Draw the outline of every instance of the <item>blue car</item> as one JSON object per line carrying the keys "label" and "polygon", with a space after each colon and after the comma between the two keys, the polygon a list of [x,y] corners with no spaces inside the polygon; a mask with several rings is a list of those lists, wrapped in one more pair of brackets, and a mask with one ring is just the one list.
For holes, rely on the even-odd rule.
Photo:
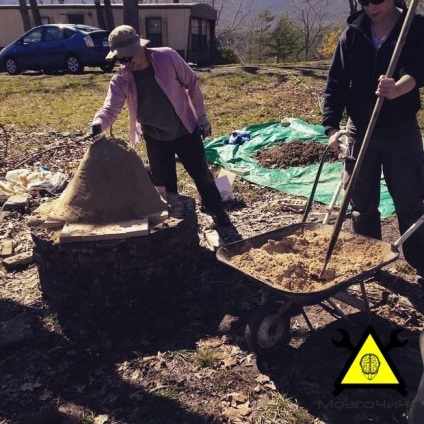
{"label": "blue car", "polygon": [[11,75],[17,75],[26,70],[41,70],[46,73],[58,70],[64,70],[73,74],[79,74],[83,72],[85,66],[99,67],[105,72],[112,72],[115,63],[104,60],[109,50],[108,36],[110,32],[96,27],[76,24],[49,24],[36,27],[27,32],[17,40],[0,51],[0,67]]}

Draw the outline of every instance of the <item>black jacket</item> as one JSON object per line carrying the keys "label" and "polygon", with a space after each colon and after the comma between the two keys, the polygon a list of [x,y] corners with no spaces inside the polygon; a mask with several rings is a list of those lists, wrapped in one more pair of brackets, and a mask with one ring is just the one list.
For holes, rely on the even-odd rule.
{"label": "black jacket", "polygon": [[[400,19],[380,48],[376,48],[372,43],[370,21],[367,15],[362,11],[356,13],[348,19],[348,26],[341,36],[330,67],[324,97],[324,107],[322,123],[326,130],[333,128],[338,129],[345,109],[348,115],[357,127],[367,127],[377,98],[375,94],[379,76],[386,74],[390,61],[406,15],[406,8]],[[376,123],[376,127],[394,127],[401,123],[414,118],[421,105],[420,101],[419,88],[424,85],[424,16],[418,14],[414,17],[394,73],[392,77],[397,80],[406,74],[413,76],[416,81],[416,87],[410,92],[393,100],[385,100]]]}

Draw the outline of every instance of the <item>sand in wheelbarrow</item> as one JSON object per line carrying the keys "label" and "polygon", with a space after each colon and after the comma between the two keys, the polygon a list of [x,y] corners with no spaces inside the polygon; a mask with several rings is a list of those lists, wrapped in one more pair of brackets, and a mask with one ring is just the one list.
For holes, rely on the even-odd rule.
{"label": "sand in wheelbarrow", "polygon": [[320,228],[300,230],[288,236],[282,240],[269,240],[259,248],[252,248],[240,255],[236,255],[231,258],[231,263],[242,271],[269,283],[279,289],[295,292],[309,292],[318,291],[347,280],[364,272],[379,266],[387,260],[391,249],[390,245],[350,233],[340,233],[328,265],[321,281],[317,277],[322,270],[331,235],[329,231]]}

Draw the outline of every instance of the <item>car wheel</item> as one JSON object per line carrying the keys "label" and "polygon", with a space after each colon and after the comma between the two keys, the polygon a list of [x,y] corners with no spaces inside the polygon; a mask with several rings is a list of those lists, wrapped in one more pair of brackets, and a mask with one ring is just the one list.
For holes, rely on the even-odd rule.
{"label": "car wheel", "polygon": [[79,74],[83,72],[84,68],[84,67],[78,57],[74,55],[71,55],[66,58],[66,69],[72,74]]}
{"label": "car wheel", "polygon": [[7,72],[11,75],[17,75],[21,73],[21,69],[18,63],[15,59],[8,57],[5,61],[5,67]]}
{"label": "car wheel", "polygon": [[115,66],[115,62],[107,62],[100,66],[103,72],[108,73],[112,72],[113,71]]}

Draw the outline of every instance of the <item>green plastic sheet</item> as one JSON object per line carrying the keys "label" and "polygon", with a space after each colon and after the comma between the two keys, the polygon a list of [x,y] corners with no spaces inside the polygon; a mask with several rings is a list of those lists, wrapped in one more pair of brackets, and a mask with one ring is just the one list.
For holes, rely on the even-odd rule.
{"label": "green plastic sheet", "polygon": [[[290,118],[282,123],[277,122],[249,125],[241,130],[251,131],[251,140],[247,141],[241,145],[234,145],[226,144],[229,139],[229,135],[213,139],[204,143],[208,162],[220,166],[225,169],[234,172],[246,180],[259,185],[269,187],[285,193],[309,198],[319,167],[319,163],[305,167],[292,167],[284,169],[270,169],[262,167],[253,157],[260,149],[276,147],[280,143],[296,140],[305,141],[327,142],[327,138],[324,133],[324,128],[320,125],[312,125],[296,118]],[[340,181],[343,165],[341,161],[334,163],[324,163],[317,188],[315,193],[314,200],[329,205]],[[394,211],[393,203],[382,178],[381,189],[381,199],[379,209],[383,218],[391,215]],[[343,194],[343,189],[339,196],[339,202]]]}

